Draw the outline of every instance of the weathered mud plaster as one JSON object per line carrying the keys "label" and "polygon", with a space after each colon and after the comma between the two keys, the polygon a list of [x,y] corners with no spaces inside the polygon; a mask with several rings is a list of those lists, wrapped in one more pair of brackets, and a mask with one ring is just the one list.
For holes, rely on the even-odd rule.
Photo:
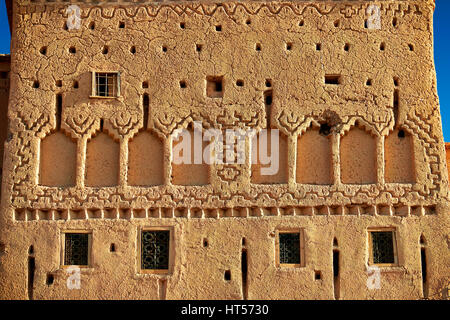
{"label": "weathered mud plaster", "polygon": [[[9,74],[8,133],[4,148],[0,225],[0,299],[411,299],[447,297],[450,276],[448,178],[433,57],[433,0],[363,1],[254,1],[106,2],[92,3],[71,1],[81,8],[81,28],[68,31],[66,27],[68,2],[33,0],[8,1],[12,34],[11,69]],[[170,136],[177,128],[191,128],[195,120],[207,128],[279,129],[281,133],[280,174],[267,177],[257,175],[261,164],[174,165],[170,162],[173,145]],[[170,230],[169,266],[164,273],[141,270],[141,238],[143,229]],[[89,265],[81,270],[81,289],[68,289],[64,242],[65,232],[89,233]],[[371,274],[372,248],[370,231],[387,230],[394,232],[395,263],[380,267],[380,288],[368,286]],[[92,72],[120,72],[120,97],[107,99],[92,97]],[[279,232],[294,231],[300,235],[301,264],[289,266],[279,265]],[[374,5],[380,10],[380,29],[370,27]],[[251,143],[247,140],[245,152],[250,153]],[[4,109],[7,94],[0,102]]]}

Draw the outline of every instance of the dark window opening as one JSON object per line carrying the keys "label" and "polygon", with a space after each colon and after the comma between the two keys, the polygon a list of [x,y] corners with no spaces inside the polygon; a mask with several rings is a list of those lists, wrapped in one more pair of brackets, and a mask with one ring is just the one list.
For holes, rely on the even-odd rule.
{"label": "dark window opening", "polygon": [[65,233],[65,244],[64,265],[73,265],[86,266],[88,265],[89,243],[89,234],[85,233]]}
{"label": "dark window opening", "polygon": [[89,25],[89,28],[92,30],[96,29],[95,28],[95,22],[91,22]]}
{"label": "dark window opening", "polygon": [[299,22],[299,26],[304,26],[304,20],[302,20]]}
{"label": "dark window opening", "polygon": [[167,52],[167,47],[166,46],[162,46],[162,50],[163,52]]}
{"label": "dark window opening", "polygon": [[202,45],[201,44],[197,44],[196,47],[196,51],[199,52],[202,50]]}
{"label": "dark window opening", "polygon": [[187,86],[186,81],[183,80],[179,82],[180,86],[180,88],[186,88]]}
{"label": "dark window opening", "polygon": [[339,251],[337,250],[333,250],[333,275],[334,277],[338,277],[339,275]]}
{"label": "dark window opening", "polygon": [[72,47],[69,48],[69,52],[73,54],[77,53],[76,52],[76,48],[72,46]]}
{"label": "dark window opening", "polygon": [[243,299],[246,300],[247,300],[248,292],[247,282],[248,272],[248,265],[247,252],[244,248],[242,251],[241,258],[241,267],[242,279]]}
{"label": "dark window opening", "polygon": [[399,138],[405,138],[405,131],[403,130],[399,130],[398,135]]}
{"label": "dark window opening", "polygon": [[257,51],[261,51],[262,47],[261,48],[261,43],[260,45],[259,43],[255,45],[255,50]]}
{"label": "dark window opening", "polygon": [[116,252],[116,247],[114,243],[113,242],[110,246],[110,252]]}
{"label": "dark window opening", "polygon": [[40,53],[43,55],[46,55],[47,53],[47,47],[45,46],[40,49]]}
{"label": "dark window opening", "polygon": [[224,279],[227,281],[231,281],[231,272],[230,270],[226,270],[224,274]]}
{"label": "dark window opening", "polygon": [[142,84],[142,88],[145,88],[143,89],[148,88],[148,82],[146,81],[145,80]]}
{"label": "dark window opening", "polygon": [[146,129],[148,125],[149,111],[149,96],[146,92],[143,96],[143,123],[144,129]]}
{"label": "dark window opening", "polygon": [[340,23],[339,19],[338,21],[337,19],[334,23],[335,28],[336,27],[339,27]]}
{"label": "dark window opening", "polygon": [[203,247],[206,247],[204,248],[208,247],[208,241],[205,237],[203,240]]}
{"label": "dark window opening", "polygon": [[55,114],[56,120],[56,130],[59,130],[61,127],[62,107],[63,102],[62,99],[62,94],[57,94],[56,97],[56,116]]}
{"label": "dark window opening", "polygon": [[270,79],[266,79],[265,86],[268,87],[272,87],[272,81]]}
{"label": "dark window opening", "polygon": [[28,296],[29,300],[33,300],[34,279],[35,273],[35,258],[31,256],[29,256],[28,259]]}
{"label": "dark window opening", "polygon": [[279,259],[281,264],[300,264],[300,233],[279,233],[279,252],[280,256]]}
{"label": "dark window opening", "polygon": [[58,87],[62,87],[62,81],[60,80],[56,80],[55,85]]}
{"label": "dark window opening", "polygon": [[321,45],[322,44],[318,43],[316,45],[316,50],[319,51],[321,50]]}
{"label": "dark window opening", "polygon": [[74,81],[73,84],[73,88],[78,89],[79,88],[79,84],[78,81]]}
{"label": "dark window opening", "polygon": [[141,269],[158,270],[168,270],[169,266],[170,233],[170,231],[166,230],[159,231],[142,231],[141,250]]}
{"label": "dark window opening", "polygon": [[40,87],[39,80],[38,82],[37,80],[33,82],[33,88],[37,89],[38,88]]}
{"label": "dark window opening", "polygon": [[109,50],[108,46],[104,46],[102,50],[102,52],[104,55],[108,54]]}
{"label": "dark window opening", "polygon": [[54,282],[54,275],[50,273],[48,273],[46,279],[46,284],[49,286],[53,284]]}
{"label": "dark window opening", "polygon": [[321,280],[321,272],[319,271],[315,271],[315,280]]}
{"label": "dark window opening", "polygon": [[237,80],[236,83],[236,85],[240,87],[244,86],[244,81],[242,80]]}
{"label": "dark window opening", "polygon": [[208,97],[214,98],[218,98],[223,97],[223,77],[219,76],[210,76],[205,80],[207,80],[206,93]]}
{"label": "dark window opening", "polygon": [[215,28],[215,29],[217,32],[221,32],[222,30],[222,26],[221,25],[217,25]]}
{"label": "dark window opening", "polygon": [[386,46],[384,42],[383,41],[380,45],[380,50],[383,51],[386,49]]}
{"label": "dark window opening", "polygon": [[369,86],[373,85],[372,84],[372,80],[370,79],[369,79],[366,81],[366,85]]}
{"label": "dark window opening", "polygon": [[286,50],[292,50],[292,48],[293,44],[291,43],[287,43],[286,46]]}
{"label": "dark window opening", "polygon": [[119,22],[119,28],[125,28],[125,22]]}
{"label": "dark window opening", "polygon": [[393,101],[393,109],[394,119],[395,127],[397,124],[399,109],[399,90],[395,89],[397,90],[394,90]]}
{"label": "dark window opening", "polygon": [[181,29],[185,29],[185,24],[186,23],[182,22],[181,21],[180,26]]}
{"label": "dark window opening", "polygon": [[328,136],[331,132],[331,127],[326,123],[320,125],[319,134],[326,136]]}
{"label": "dark window opening", "polygon": [[377,231],[371,232],[372,238],[372,247],[373,263],[376,264],[395,263],[394,248],[394,237],[392,231]]}
{"label": "dark window opening", "polygon": [[414,46],[411,44],[408,45],[410,51],[414,51]]}
{"label": "dark window opening", "polygon": [[395,16],[392,21],[393,27],[397,27],[398,25],[398,20]]}
{"label": "dark window opening", "polygon": [[347,51],[348,52],[350,48],[350,44],[346,43],[344,46],[344,51]]}
{"label": "dark window opening", "polygon": [[325,84],[338,85],[339,85],[341,80],[341,76],[339,75],[325,75]]}
{"label": "dark window opening", "polygon": [[130,48],[130,52],[133,54],[137,53],[136,52],[136,48],[137,47],[133,46]]}

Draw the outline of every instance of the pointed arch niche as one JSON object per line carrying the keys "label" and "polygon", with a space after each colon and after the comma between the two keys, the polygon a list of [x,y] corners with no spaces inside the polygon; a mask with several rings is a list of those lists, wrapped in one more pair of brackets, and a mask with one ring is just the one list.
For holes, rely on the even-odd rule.
{"label": "pointed arch niche", "polygon": [[70,187],[76,185],[77,148],[76,141],[72,140],[61,128],[62,104],[62,94],[57,94],[55,102],[56,109],[55,113],[56,125],[54,131],[43,139],[40,144],[39,178],[39,184],[44,186],[57,187]]}
{"label": "pointed arch niche", "polygon": [[101,120],[100,130],[96,132],[94,136],[87,142],[86,163],[86,186],[91,187],[104,187],[117,186],[119,179],[119,166],[120,148],[119,143],[112,138],[107,132],[103,130],[103,120]]}
{"label": "pointed arch niche", "polygon": [[385,163],[385,183],[416,183],[414,148],[414,140],[412,134],[401,128],[393,130],[385,139],[384,147]]}
{"label": "pointed arch niche", "polygon": [[[272,130],[268,129],[267,132],[267,145],[261,154],[260,146],[261,132],[257,135],[256,139],[252,139],[252,153],[255,158],[255,163],[252,163],[251,168],[251,183],[258,184],[284,184],[288,183],[289,168],[288,167],[288,138],[280,131],[278,131],[279,135],[279,147],[278,154],[274,154],[272,150]],[[261,169],[266,168],[275,168],[273,164],[265,164],[261,163],[261,155],[264,155],[266,152],[269,159],[274,159],[278,156],[278,168],[277,173],[271,175],[267,174],[262,174]]]}
{"label": "pointed arch niche", "polygon": [[333,183],[332,150],[332,136],[328,130],[326,131],[322,130],[318,127],[311,127],[305,132],[299,136],[297,141],[296,182],[302,184],[307,184],[328,185]]}
{"label": "pointed arch niche", "polygon": [[129,149],[128,170],[128,185],[133,186],[149,186],[162,185],[164,182],[164,145],[162,140],[153,132],[145,130],[140,132],[130,140],[128,145]]}
{"label": "pointed arch niche", "polygon": [[[190,163],[186,163],[176,164],[172,161],[171,165],[172,167],[172,174],[171,176],[172,184],[177,185],[191,186],[200,185],[206,185],[210,184],[211,166],[204,161],[203,156],[206,146],[210,143],[203,141],[202,147],[202,152],[201,163],[197,164],[194,163],[194,131],[191,123],[187,129],[189,133],[190,139]],[[177,145],[183,142],[183,138],[180,137],[178,140],[173,140],[172,149],[171,153],[173,153],[177,150]],[[181,150],[178,155],[172,154],[174,156],[184,157],[188,157],[188,155],[184,155],[184,150]],[[199,139],[204,139],[200,135]]]}
{"label": "pointed arch niche", "polygon": [[345,184],[372,184],[377,182],[377,138],[356,122],[354,126],[341,138],[340,145],[341,182]]}
{"label": "pointed arch niche", "polygon": [[55,187],[66,187],[75,186],[76,180],[77,144],[70,137],[66,136],[64,132],[60,131],[56,131],[47,136],[41,141],[40,150],[40,165],[39,184],[41,185]]}

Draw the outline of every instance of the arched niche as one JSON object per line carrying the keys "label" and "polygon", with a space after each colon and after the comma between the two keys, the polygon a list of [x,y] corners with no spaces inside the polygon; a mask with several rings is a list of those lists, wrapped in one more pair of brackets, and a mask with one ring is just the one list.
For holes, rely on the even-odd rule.
{"label": "arched niche", "polygon": [[341,138],[340,145],[341,182],[345,184],[372,184],[377,182],[377,139],[372,134],[357,126],[354,126]]}
{"label": "arched niche", "polygon": [[[288,138],[278,130],[275,131],[270,129],[266,131],[266,135],[267,146],[263,143],[261,149],[261,142],[263,131],[259,133],[256,137],[252,139],[252,154],[251,177],[251,182],[255,184],[283,184],[288,183]],[[276,152],[276,147],[272,145],[272,132],[274,136],[278,135],[278,139],[274,138],[274,142],[278,141],[278,152]],[[266,155],[268,159],[264,162]],[[274,164],[277,160],[278,165]],[[263,163],[269,160],[269,163]]]}
{"label": "arched niche", "polygon": [[186,162],[177,164],[173,160],[171,164],[172,168],[171,180],[173,185],[196,186],[206,185],[210,184],[210,165],[206,163],[203,154],[208,143],[208,142],[202,141],[202,146],[200,163],[195,164],[194,157],[194,147],[195,139],[203,139],[200,132],[194,138],[194,131],[190,125],[187,130],[189,136],[181,137],[178,140],[174,139],[172,145],[172,156],[177,157],[186,158]]}
{"label": "arched niche", "polygon": [[332,145],[331,134],[325,134],[320,132],[319,128],[314,127],[309,129],[304,133],[298,137],[297,144],[296,178],[296,183],[307,184],[328,185],[333,183],[332,152]]}
{"label": "arched niche", "polygon": [[41,141],[40,150],[39,184],[44,186],[59,187],[66,187],[75,186],[76,182],[77,150],[77,144],[71,138],[67,136],[61,131],[57,131],[47,136]]}
{"label": "arched niche", "polygon": [[403,129],[396,129],[389,134],[385,139],[384,147],[385,149],[384,153],[385,161],[385,183],[416,183],[414,150],[414,144],[412,135]]}
{"label": "arched niche", "polygon": [[141,131],[129,141],[128,145],[129,149],[128,158],[128,185],[133,186],[147,186],[162,185],[164,182],[164,148],[163,141],[153,133],[148,131]]}
{"label": "arched niche", "polygon": [[88,141],[87,145],[86,168],[86,186],[93,187],[102,187],[117,186],[119,178],[119,164],[120,150],[119,143],[107,134],[103,132],[100,132]]}

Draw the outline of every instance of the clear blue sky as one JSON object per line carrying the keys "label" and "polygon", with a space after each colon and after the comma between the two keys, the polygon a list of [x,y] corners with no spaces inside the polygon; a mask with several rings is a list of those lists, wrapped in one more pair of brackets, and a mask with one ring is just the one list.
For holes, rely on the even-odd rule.
{"label": "clear blue sky", "polygon": [[[436,9],[434,17],[434,37],[435,41],[434,45],[435,55],[435,61],[437,72],[438,88],[438,92],[440,100],[441,111],[445,141],[450,141],[450,58],[448,57],[450,50],[450,43],[449,39],[450,31],[450,23],[445,19],[450,18],[450,0],[436,0]],[[0,0],[0,53],[10,53],[10,36],[8,22],[4,0]]]}

